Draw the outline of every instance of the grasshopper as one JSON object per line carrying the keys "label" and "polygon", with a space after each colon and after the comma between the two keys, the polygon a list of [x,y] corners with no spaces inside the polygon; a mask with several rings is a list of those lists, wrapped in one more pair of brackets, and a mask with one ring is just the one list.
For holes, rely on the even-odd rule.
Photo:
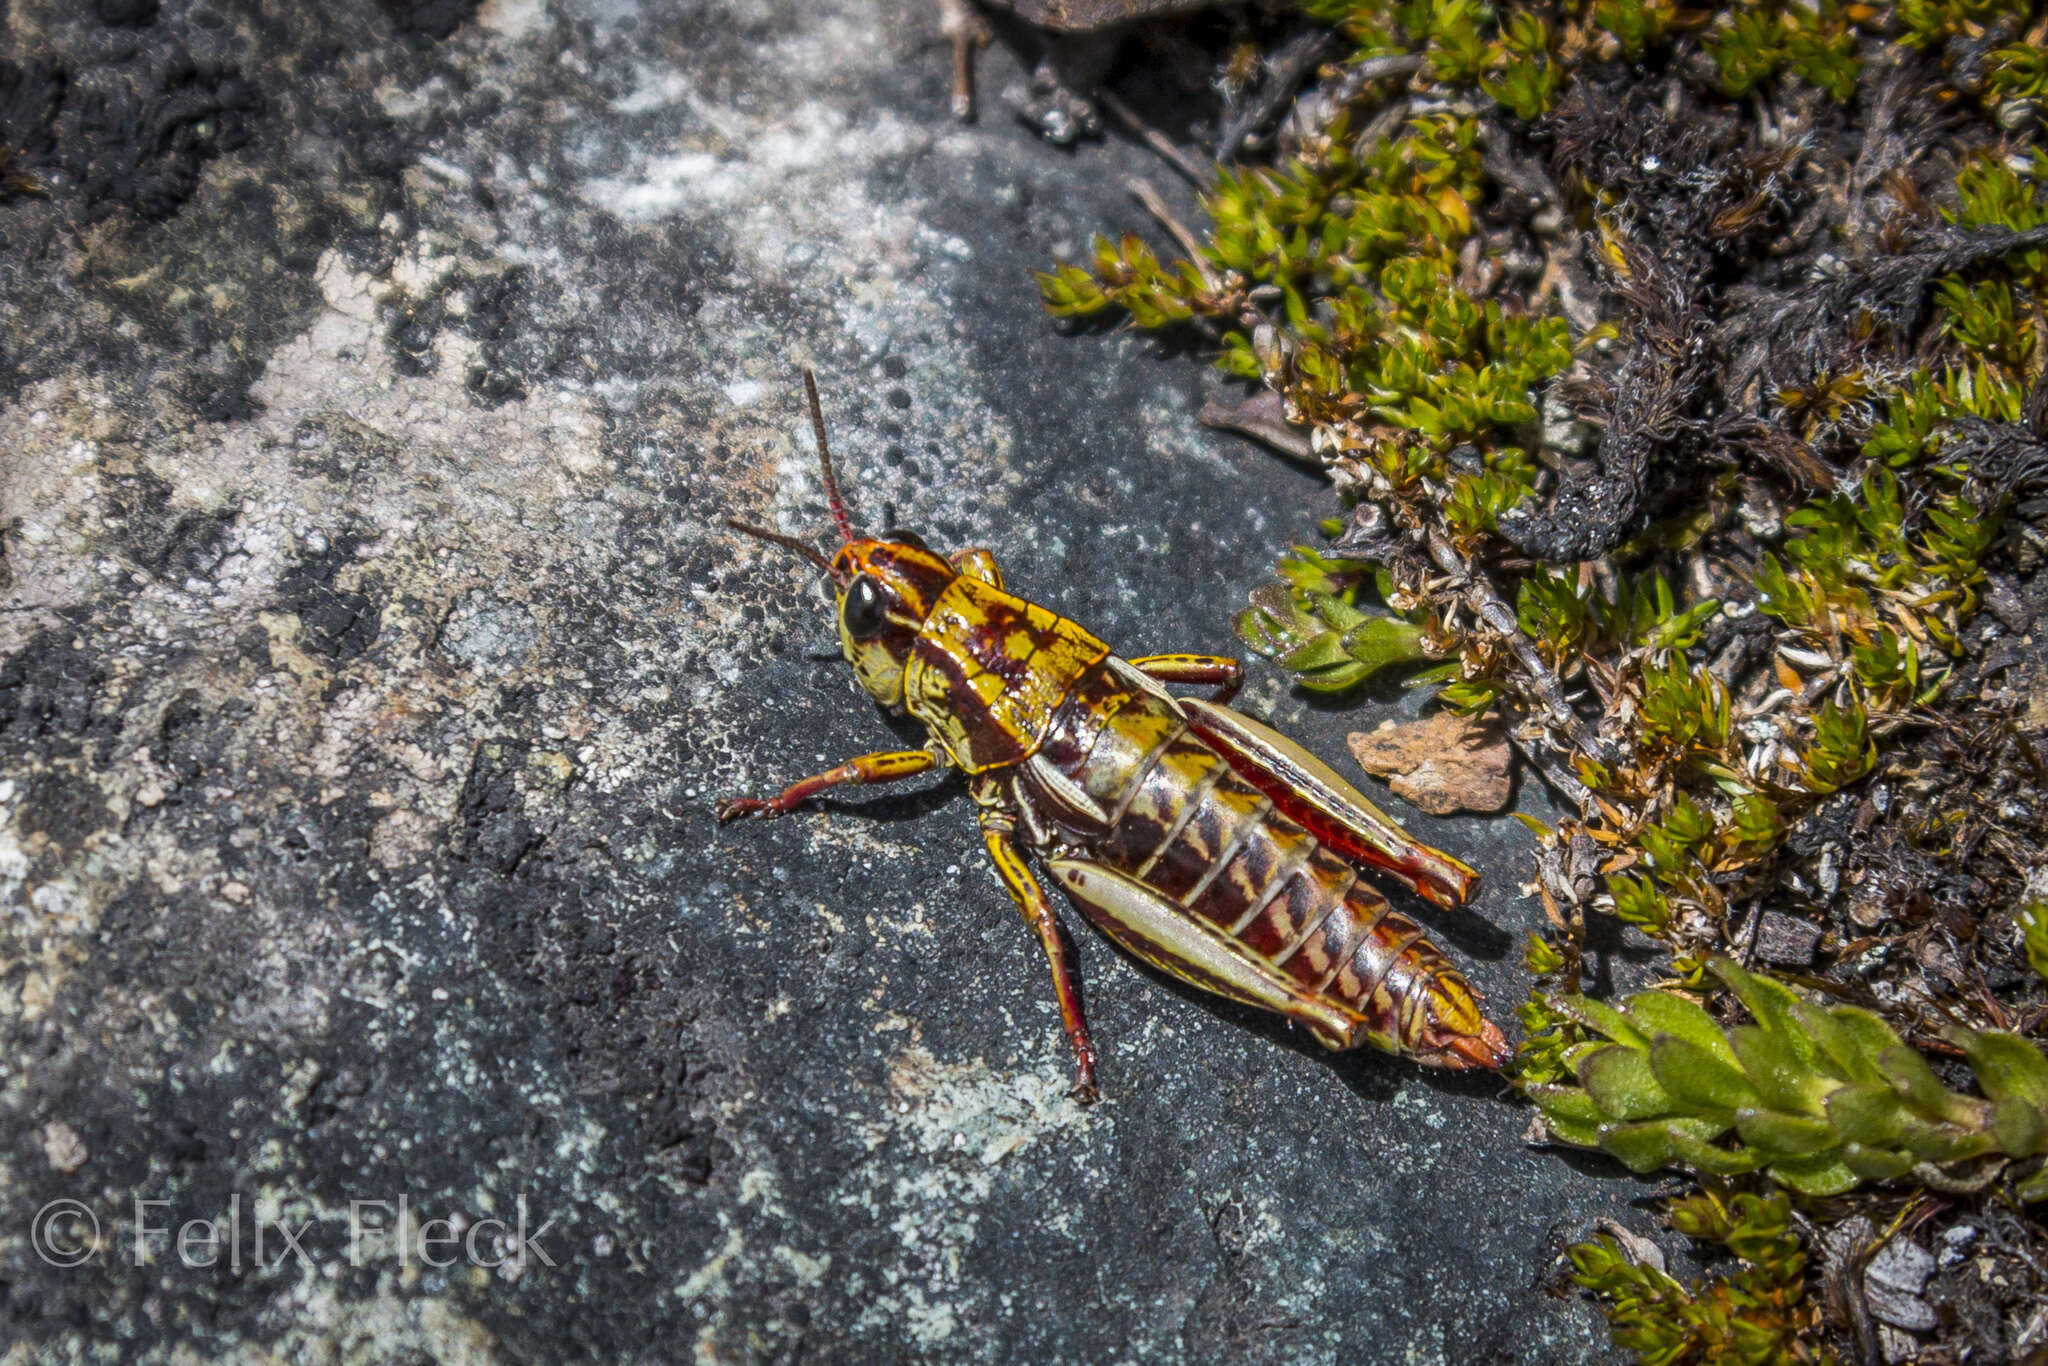
{"label": "grasshopper", "polygon": [[[940,556],[913,534],[856,535],[835,478],[815,379],[804,376],[827,501],[842,544],[830,559],[805,541],[734,520],[731,527],[805,556],[832,580],[841,648],[861,687],[881,705],[921,721],[931,738],[922,749],[871,752],[794,783],[771,798],[736,798],[720,804],[718,818],[782,816],[829,788],[897,781],[948,763],[965,772],[989,858],[1045,952],[1076,1067],[1076,1096],[1095,1098],[1095,1056],[1054,911],[1026,856],[1034,858],[1090,922],[1134,956],[1201,989],[1287,1017],[1333,1051],[1367,1045],[1443,1068],[1495,1068],[1507,1059],[1506,1043],[1460,972],[1361,875],[1371,867],[1441,908],[1463,904],[1478,880],[1471,867],[1414,839],[1322,762],[1269,727],[1225,705],[1244,680],[1238,660],[1174,653],[1123,659],[1076,622],[1007,591],[991,553],[978,547]],[[1168,693],[1166,684],[1214,688],[1206,699]]]}

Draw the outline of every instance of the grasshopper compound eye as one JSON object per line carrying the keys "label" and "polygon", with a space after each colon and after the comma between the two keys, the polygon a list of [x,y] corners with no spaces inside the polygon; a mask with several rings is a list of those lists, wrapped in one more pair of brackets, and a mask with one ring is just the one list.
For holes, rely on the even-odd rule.
{"label": "grasshopper compound eye", "polygon": [[885,611],[882,595],[873,580],[864,575],[855,579],[847,591],[842,617],[848,635],[854,639],[866,639],[878,634],[885,624]]}

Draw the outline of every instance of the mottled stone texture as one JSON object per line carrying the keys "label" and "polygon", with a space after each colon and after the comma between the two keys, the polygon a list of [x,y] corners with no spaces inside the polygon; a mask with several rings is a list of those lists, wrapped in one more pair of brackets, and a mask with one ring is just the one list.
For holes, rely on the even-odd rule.
{"label": "mottled stone texture", "polygon": [[[1228,649],[1228,613],[1328,500],[1311,475],[1193,424],[1203,372],[1130,335],[1058,333],[1024,273],[1100,228],[1153,231],[1119,183],[1162,168],[1127,144],[1053,153],[1001,118],[951,125],[936,11],[913,1],[772,8],[604,0],[98,5],[12,0],[0,112],[48,194],[0,203],[0,500],[0,1361],[1574,1361],[1608,1352],[1593,1311],[1545,1292],[1558,1241],[1642,1194],[1604,1162],[1527,1151],[1498,1082],[1346,1057],[1177,990],[1077,933],[1106,1099],[1085,1111],[1064,1098],[1070,1067],[1037,949],[987,871],[957,783],[836,803],[773,825],[714,826],[711,802],[892,741],[887,723],[850,689],[807,569],[721,528],[727,515],[823,529],[794,372],[816,366],[860,516],[995,549],[1014,581],[1131,651]],[[1422,818],[1415,826],[1490,875],[1475,914],[1427,917],[1504,1013],[1520,995],[1517,828]],[[1260,667],[1246,698],[1327,754],[1404,700],[1322,713]],[[80,1201],[104,1238],[68,1269],[38,1255],[31,1216],[53,1199]],[[236,1212],[242,1266],[197,1239],[135,1262],[136,1214],[152,1228]],[[460,1243],[347,1242],[351,1202],[403,1198],[422,1237],[469,1231]],[[504,1259],[521,1199],[551,1264]],[[991,89],[1020,69],[1000,50],[983,64]]]}

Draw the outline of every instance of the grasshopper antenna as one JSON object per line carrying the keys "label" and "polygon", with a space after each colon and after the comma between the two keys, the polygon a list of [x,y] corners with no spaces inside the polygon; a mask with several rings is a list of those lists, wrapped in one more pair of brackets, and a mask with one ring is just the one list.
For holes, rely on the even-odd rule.
{"label": "grasshopper antenna", "polygon": [[753,525],[737,519],[726,519],[726,525],[745,534],[790,550],[804,557],[837,582],[838,577],[833,571],[831,563],[815,548],[800,539]]}
{"label": "grasshopper antenna", "polygon": [[829,451],[819,391],[812,371],[806,366],[802,371],[808,398],[810,415],[821,466],[823,481],[833,519],[845,542],[850,543],[857,539],[841,496]]}

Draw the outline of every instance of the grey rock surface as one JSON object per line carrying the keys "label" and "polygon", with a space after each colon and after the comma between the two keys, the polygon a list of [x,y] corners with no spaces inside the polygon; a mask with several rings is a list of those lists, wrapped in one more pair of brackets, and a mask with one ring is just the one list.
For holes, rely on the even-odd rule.
{"label": "grey rock surface", "polygon": [[[1639,1184],[1605,1161],[1532,1151],[1497,1079],[1440,1076],[1379,1056],[1333,1058],[1282,1028],[1171,987],[1074,922],[1105,1099],[1081,1109],[1040,954],[986,866],[958,783],[829,803],[775,824],[714,825],[712,804],[894,741],[830,649],[830,618],[805,566],[723,529],[729,515],[824,532],[796,367],[815,366],[858,515],[996,551],[1014,586],[1079,618],[1127,653],[1231,649],[1228,615],[1330,502],[1315,476],[1195,424],[1203,371],[1142,337],[1051,326],[1025,273],[1103,229],[1154,232],[1120,181],[1165,172],[1130,144],[1052,152],[1000,117],[953,125],[936,10],[910,0],[775,7],[588,0],[278,6],[223,0],[91,6],[12,0],[1,103],[48,194],[0,203],[0,589],[0,1361],[617,1362],[723,1361],[1568,1362],[1609,1357],[1597,1312],[1551,1291],[1558,1248],[1600,1214],[1646,1229]],[[1424,916],[1505,1018],[1522,994],[1524,839],[1513,822],[1414,818],[1413,827],[1489,876],[1471,914]],[[1257,664],[1244,700],[1325,754],[1414,697],[1323,711]],[[1001,48],[983,57],[986,90],[1020,73]]]}

